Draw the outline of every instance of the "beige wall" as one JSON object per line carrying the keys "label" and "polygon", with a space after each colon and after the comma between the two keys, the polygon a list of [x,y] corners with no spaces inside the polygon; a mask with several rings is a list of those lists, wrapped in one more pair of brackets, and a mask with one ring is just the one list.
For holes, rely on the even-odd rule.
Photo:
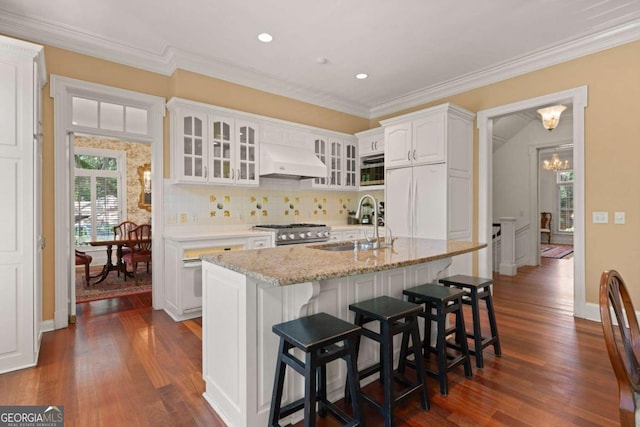
{"label": "beige wall", "polygon": [[[640,184],[640,109],[638,102],[640,98],[640,42],[635,42],[527,74],[411,109],[410,111],[450,101],[474,112],[584,85],[588,85],[588,105],[585,111],[585,186],[586,298],[588,303],[598,303],[598,290],[600,274],[604,269],[616,269],[622,274],[629,286],[631,294],[636,306],[640,306]],[[592,211],[609,211],[610,224],[591,224]],[[626,225],[613,225],[612,218],[614,211],[626,211]],[[474,136],[475,153],[474,164],[478,165],[478,133],[476,128]],[[372,121],[372,126],[377,126],[379,118]],[[475,193],[477,201],[477,183]]]}
{"label": "beige wall", "polygon": [[[640,129],[638,125],[640,90],[640,41],[629,44],[427,104],[394,115],[450,101],[474,112],[583,85],[589,86],[589,104],[586,110],[585,154],[586,158],[586,217],[590,219],[592,210],[626,211],[627,224],[623,226],[586,224],[586,278],[587,302],[596,303],[600,271],[606,268],[617,268],[630,284],[634,300],[640,306],[640,288],[632,285],[640,280],[638,231],[640,210],[638,156],[640,152]],[[283,97],[181,70],[168,77],[47,46],[45,52],[48,73],[59,75],[169,98],[178,96],[263,115],[344,132],[354,132],[378,125],[379,118],[371,121]],[[54,212],[53,163],[53,104],[46,86],[44,93],[44,163],[43,176],[44,212]],[[43,317],[53,319],[54,295],[54,231],[52,215],[44,215],[44,232],[49,243],[44,253]],[[168,120],[165,118],[165,176],[168,176]],[[477,130],[473,136],[476,149],[478,140]],[[477,149],[474,157],[477,166]]]}

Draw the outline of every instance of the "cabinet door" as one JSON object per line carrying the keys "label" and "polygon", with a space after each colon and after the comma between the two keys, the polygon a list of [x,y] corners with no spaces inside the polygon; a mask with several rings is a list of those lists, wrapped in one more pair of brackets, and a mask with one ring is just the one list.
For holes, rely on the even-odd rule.
{"label": "cabinet door", "polygon": [[386,200],[385,203],[385,226],[390,229],[394,237],[412,237],[413,194],[412,171],[412,167],[404,167],[406,168],[390,169],[386,170],[385,189]]}
{"label": "cabinet door", "polygon": [[385,129],[384,145],[385,155],[385,167],[388,168],[411,165],[412,163],[412,127],[410,122],[390,126]]}
{"label": "cabinet door", "polygon": [[[327,166],[328,155],[327,150],[328,143],[327,142],[327,138],[322,136],[314,136],[314,151],[317,157]],[[327,185],[327,178],[323,177],[321,178],[314,178],[313,183],[313,187],[321,187]]]}
{"label": "cabinet door", "polygon": [[233,119],[217,116],[210,116],[210,147],[209,162],[211,170],[208,174],[209,181],[214,182],[226,182],[230,183],[234,181],[236,173],[234,165],[234,123]]}
{"label": "cabinet door", "polygon": [[444,113],[439,113],[431,116],[414,120],[413,128],[413,149],[411,155],[414,165],[432,163],[439,163],[445,161],[445,117]]}
{"label": "cabinet door", "polygon": [[336,140],[331,140],[330,145],[329,161],[328,165],[329,169],[329,185],[332,187],[341,187],[344,181],[343,170],[343,142]]}
{"label": "cabinet door", "polygon": [[176,152],[177,157],[179,180],[198,181],[205,181],[207,173],[207,145],[206,128],[207,118],[205,114],[185,113],[180,121],[180,129],[179,134],[182,137],[177,142],[180,152]]}
{"label": "cabinet door", "polygon": [[447,186],[446,165],[441,163],[413,167],[413,177],[412,182],[413,190],[413,236],[421,238],[442,239],[447,239]]}
{"label": "cabinet door", "polygon": [[257,125],[253,123],[237,120],[236,123],[236,136],[237,134],[236,149],[237,157],[235,178],[237,183],[252,185],[259,185],[258,170],[258,136]]}
{"label": "cabinet door", "polygon": [[345,181],[344,186],[348,189],[353,189],[359,185],[358,174],[358,163],[357,144],[354,142],[345,142],[344,162],[345,168]]}

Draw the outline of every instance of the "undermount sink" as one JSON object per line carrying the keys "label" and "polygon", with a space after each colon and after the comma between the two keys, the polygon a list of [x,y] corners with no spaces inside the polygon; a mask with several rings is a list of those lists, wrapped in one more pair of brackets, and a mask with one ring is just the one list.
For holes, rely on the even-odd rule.
{"label": "undermount sink", "polygon": [[[341,242],[314,246],[310,246],[310,248],[328,251],[343,251],[364,250],[369,250],[374,249],[373,243],[368,242],[365,241],[361,242]],[[384,248],[390,246],[381,242],[379,248]]]}

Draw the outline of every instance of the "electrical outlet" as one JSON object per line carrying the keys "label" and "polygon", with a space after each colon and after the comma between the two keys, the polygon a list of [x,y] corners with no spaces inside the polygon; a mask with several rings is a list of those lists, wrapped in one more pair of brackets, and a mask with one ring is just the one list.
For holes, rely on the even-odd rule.
{"label": "electrical outlet", "polygon": [[625,212],[615,212],[614,215],[614,224],[625,224],[626,220],[626,217]]}
{"label": "electrical outlet", "polygon": [[185,213],[180,213],[179,218],[181,223],[183,224],[187,222],[188,218],[187,214]]}

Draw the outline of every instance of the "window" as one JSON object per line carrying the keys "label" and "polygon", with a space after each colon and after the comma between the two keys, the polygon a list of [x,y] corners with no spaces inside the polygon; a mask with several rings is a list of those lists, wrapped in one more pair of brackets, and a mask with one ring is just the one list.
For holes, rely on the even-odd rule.
{"label": "window", "polygon": [[74,217],[74,234],[76,247],[88,246],[91,240],[107,240],[113,237],[113,227],[121,222],[126,204],[122,192],[126,159],[124,152],[108,150],[77,148],[75,154]]}
{"label": "window", "polygon": [[573,184],[573,170],[568,170],[566,171],[558,171],[556,180],[558,189],[558,231],[560,232],[573,233],[574,229],[573,221],[574,213]]}

